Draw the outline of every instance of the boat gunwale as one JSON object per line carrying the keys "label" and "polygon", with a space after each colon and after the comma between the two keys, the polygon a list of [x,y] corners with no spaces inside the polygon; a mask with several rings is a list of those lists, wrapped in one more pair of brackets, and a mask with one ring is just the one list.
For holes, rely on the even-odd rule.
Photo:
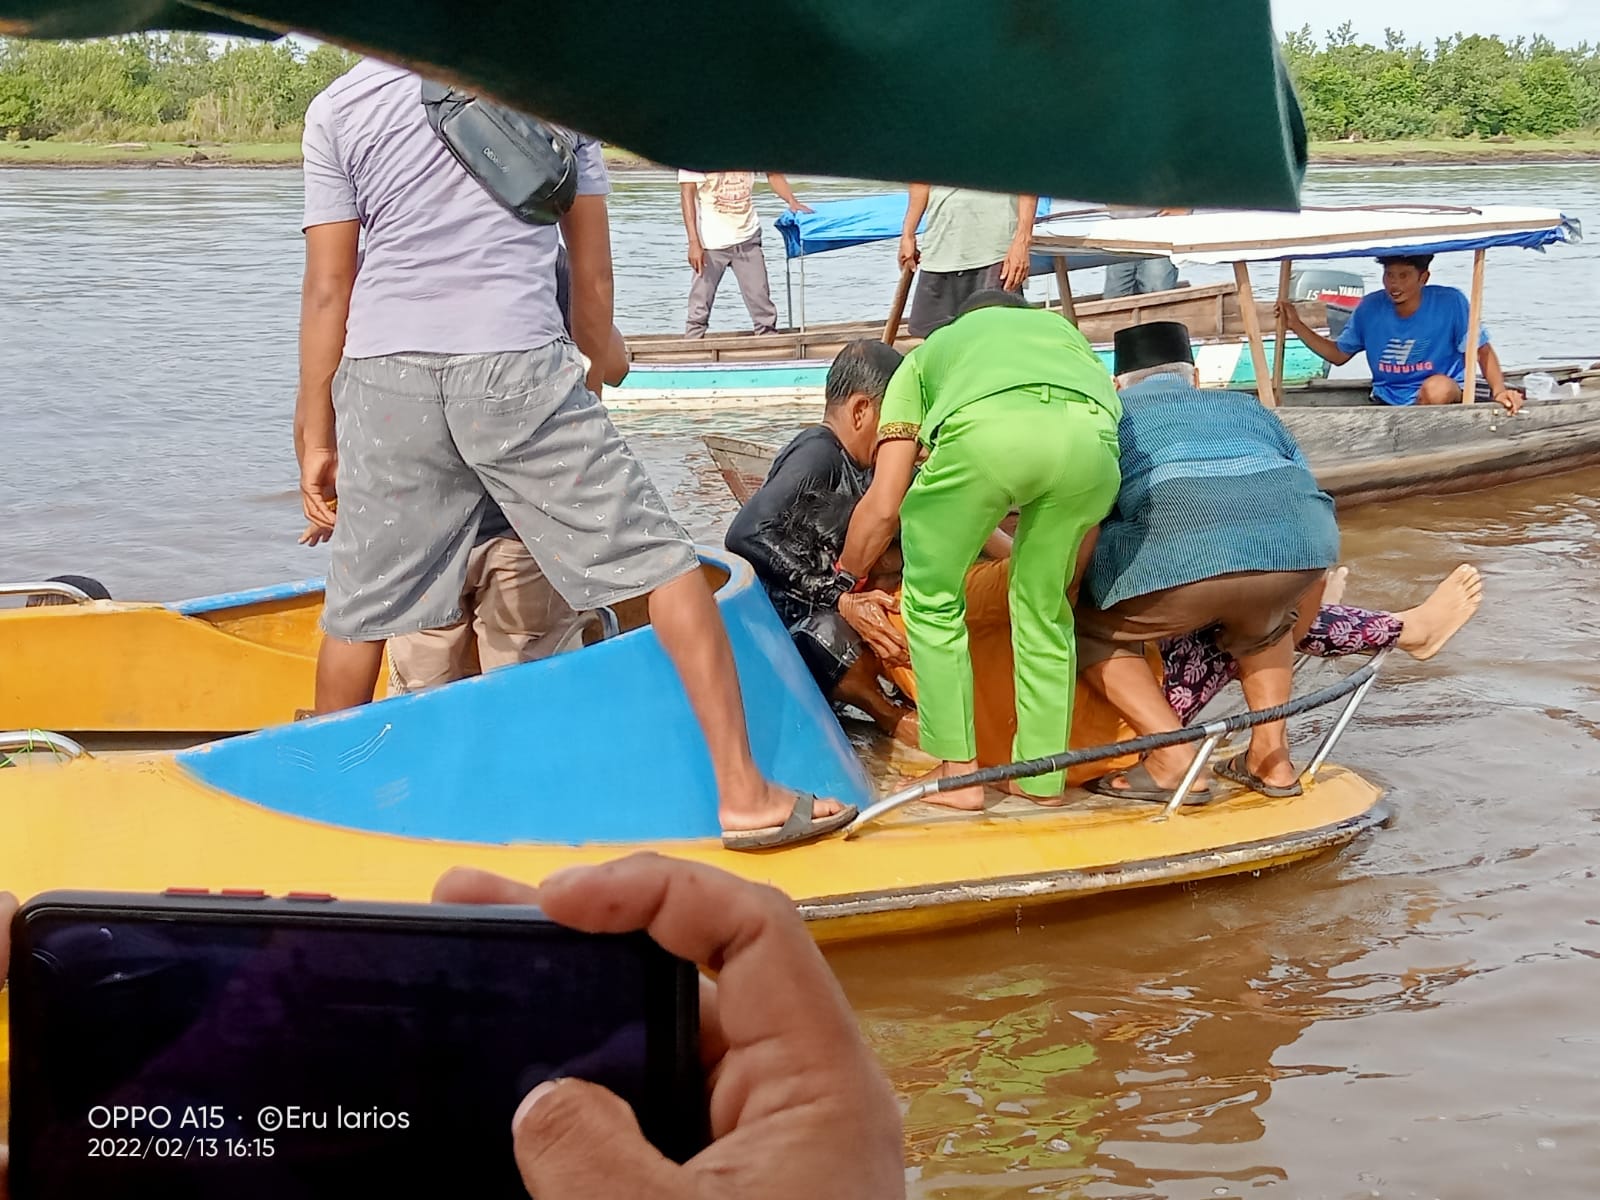
{"label": "boat gunwale", "polygon": [[[806,921],[821,922],[940,907],[967,902],[994,903],[1016,901],[1034,904],[1081,895],[1167,884],[1247,869],[1251,861],[1281,857],[1300,858],[1346,845],[1365,832],[1391,822],[1397,810],[1381,793],[1365,811],[1334,823],[1258,841],[1196,851],[1160,859],[1145,859],[1097,868],[1060,870],[1034,874],[999,877],[979,882],[942,883],[873,892],[812,898],[796,903]],[[1209,869],[1199,872],[1189,869],[1202,863]]]}

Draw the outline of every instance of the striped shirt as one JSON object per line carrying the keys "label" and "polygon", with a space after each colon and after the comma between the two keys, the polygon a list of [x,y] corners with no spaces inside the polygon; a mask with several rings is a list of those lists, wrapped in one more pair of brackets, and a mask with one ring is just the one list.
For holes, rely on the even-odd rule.
{"label": "striped shirt", "polygon": [[1221,575],[1249,571],[1298,571],[1329,567],[1338,560],[1339,538],[1332,499],[1319,489],[1301,450],[1277,417],[1248,395],[1195,388],[1176,375],[1159,375],[1121,392],[1123,415],[1119,425],[1122,483],[1115,507],[1104,522],[1085,583],[1091,601],[1103,610],[1127,599]]}

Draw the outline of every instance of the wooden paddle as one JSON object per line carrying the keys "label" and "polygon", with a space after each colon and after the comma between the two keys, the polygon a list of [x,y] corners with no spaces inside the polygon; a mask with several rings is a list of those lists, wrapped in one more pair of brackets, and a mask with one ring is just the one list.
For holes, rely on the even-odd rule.
{"label": "wooden paddle", "polygon": [[896,291],[889,316],[885,324],[881,341],[891,346],[895,344],[915,273],[916,266],[908,266],[902,269],[901,275]]}

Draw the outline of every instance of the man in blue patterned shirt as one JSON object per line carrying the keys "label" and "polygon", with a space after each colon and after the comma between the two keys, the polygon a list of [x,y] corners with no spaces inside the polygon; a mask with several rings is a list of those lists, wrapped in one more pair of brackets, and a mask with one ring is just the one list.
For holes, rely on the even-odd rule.
{"label": "man in blue patterned shirt", "polygon": [[[1275,415],[1245,394],[1197,388],[1188,329],[1176,322],[1159,322],[1118,331],[1115,370],[1124,412],[1119,427],[1122,481],[1116,505],[1102,524],[1077,608],[1080,673],[1084,682],[1104,695],[1140,735],[1178,729],[1182,726],[1144,660],[1144,643],[1214,628],[1218,643],[1238,660],[1245,696],[1252,709],[1268,708],[1289,699],[1297,614],[1315,615],[1328,568],[1338,560],[1339,536],[1332,499],[1321,491],[1297,444]],[[1267,796],[1290,796],[1301,791],[1282,722],[1253,729],[1249,750],[1216,771]],[[1095,780],[1092,789],[1107,795],[1165,801],[1192,762],[1193,748],[1182,746],[1151,752],[1139,765]]]}

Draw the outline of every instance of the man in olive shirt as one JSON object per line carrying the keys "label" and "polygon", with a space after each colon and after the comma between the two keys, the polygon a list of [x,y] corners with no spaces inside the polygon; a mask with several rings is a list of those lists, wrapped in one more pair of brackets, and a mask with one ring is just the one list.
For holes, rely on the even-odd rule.
{"label": "man in olive shirt", "polygon": [[[1012,292],[988,291],[971,296],[956,319],[910,353],[890,381],[881,413],[873,481],[853,515],[838,570],[862,578],[899,530],[904,561],[902,610],[918,693],[921,749],[944,760],[938,772],[947,778],[976,768],[974,688],[966,625],[965,579],[986,541],[1010,510],[1020,509],[1008,588],[1012,627],[1017,714],[1016,758],[1054,755],[1067,747],[1076,672],[1074,621],[1065,594],[1084,538],[1110,512],[1119,488],[1117,426],[1122,409],[1110,376],[1081,333],[1058,313],[1032,308]],[[1019,790],[1041,800],[1061,793],[1064,778],[1059,772],[1024,781]],[[954,808],[980,809],[983,789],[968,788],[929,797]],[[912,483],[919,445],[932,451]]]}
{"label": "man in olive shirt", "polygon": [[[1029,274],[1031,234],[1037,211],[1036,195],[1005,195],[973,190],[912,184],[898,257],[902,269],[918,268],[919,275],[906,328],[911,336],[921,338],[953,320],[966,300],[979,291],[1001,288],[1020,293]],[[919,246],[917,230],[926,213],[927,220]]]}

